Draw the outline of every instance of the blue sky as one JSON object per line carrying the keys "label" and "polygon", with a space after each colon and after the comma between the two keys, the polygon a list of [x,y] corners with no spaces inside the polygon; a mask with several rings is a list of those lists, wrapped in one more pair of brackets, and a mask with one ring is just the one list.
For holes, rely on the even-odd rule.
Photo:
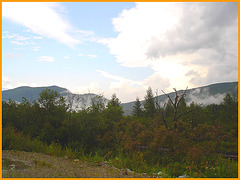
{"label": "blue sky", "polygon": [[43,3],[37,2],[29,3],[3,2],[2,28],[2,89],[9,89],[24,85],[34,87],[56,85],[66,88],[75,93],[86,93],[90,92],[104,95],[109,99],[114,92],[122,102],[134,101],[137,96],[142,100],[148,87],[152,87],[153,91],[162,90],[169,92],[174,88],[181,89],[190,88],[214,83],[238,80],[238,14],[237,3],[164,3],[104,2],[85,2]]}

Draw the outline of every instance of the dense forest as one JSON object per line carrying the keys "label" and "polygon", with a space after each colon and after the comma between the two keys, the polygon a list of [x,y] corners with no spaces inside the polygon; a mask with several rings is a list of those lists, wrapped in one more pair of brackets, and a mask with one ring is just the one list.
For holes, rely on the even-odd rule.
{"label": "dense forest", "polygon": [[120,101],[114,93],[106,106],[104,106],[103,97],[99,96],[94,99],[91,106],[77,112],[68,110],[63,97],[53,90],[48,89],[41,91],[39,101],[29,102],[25,97],[19,104],[11,100],[2,102],[2,124],[3,132],[2,137],[3,149],[7,149],[42,152],[40,144],[50,147],[56,146],[66,151],[75,158],[82,156],[91,156],[110,163],[119,168],[128,168],[134,171],[149,174],[155,173],[162,177],[177,177],[183,175],[190,177],[238,177],[237,155],[238,149],[238,102],[228,92],[220,105],[212,104],[204,107],[196,103],[186,104],[185,99],[185,93],[179,94],[175,91],[175,99],[168,98],[168,102],[162,105],[153,94],[152,90],[150,87],[146,93],[144,107],[142,107],[138,97],[136,99],[132,114],[131,116],[124,116]]}

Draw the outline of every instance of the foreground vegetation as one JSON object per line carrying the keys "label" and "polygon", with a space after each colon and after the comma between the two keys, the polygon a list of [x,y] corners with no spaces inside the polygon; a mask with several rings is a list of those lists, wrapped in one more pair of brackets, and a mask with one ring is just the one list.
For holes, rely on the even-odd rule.
{"label": "foreground vegetation", "polygon": [[24,98],[21,104],[17,104],[11,100],[7,102],[3,102],[3,149],[38,152],[56,156],[99,162],[105,161],[121,169],[130,169],[136,172],[165,177],[178,177],[183,175],[190,177],[238,177],[238,169],[237,162],[226,158],[225,154],[233,154],[238,152],[238,103],[228,93],[220,105],[213,104],[206,107],[202,107],[197,104],[193,103],[188,106],[183,98],[185,94],[179,95],[176,93],[175,102],[170,97],[167,104],[161,106],[153,96],[151,88],[149,88],[145,97],[146,101],[143,108],[139,105],[139,101],[137,98],[134,108],[132,116],[123,116],[123,112],[119,100],[115,94],[105,107],[102,97],[97,97],[92,102],[92,106],[77,112],[68,112],[63,98],[55,92],[48,89],[41,93],[38,102],[30,102]]}

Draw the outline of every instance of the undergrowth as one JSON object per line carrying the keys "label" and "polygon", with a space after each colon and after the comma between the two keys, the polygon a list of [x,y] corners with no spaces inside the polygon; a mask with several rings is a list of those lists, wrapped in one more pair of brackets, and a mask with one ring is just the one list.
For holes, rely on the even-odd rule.
{"label": "undergrowth", "polygon": [[223,159],[221,156],[215,157],[215,159],[201,161],[203,162],[197,163],[193,161],[189,162],[188,161],[176,162],[169,162],[163,164],[159,162],[155,163],[150,163],[146,161],[142,152],[129,153],[125,153],[120,152],[119,154],[113,156],[111,150],[104,156],[97,152],[93,153],[87,154],[82,150],[77,151],[72,149],[68,147],[63,147],[59,144],[54,142],[49,145],[45,143],[38,139],[31,139],[30,136],[26,136],[21,132],[13,128],[3,128],[2,144],[3,150],[14,150],[32,152],[42,153],[53,156],[61,157],[65,157],[73,159],[77,159],[89,162],[96,163],[107,161],[108,164],[116,167],[120,169],[125,169],[127,168],[135,172],[142,173],[146,173],[151,176],[168,177],[178,177],[184,175],[187,177],[193,177],[200,178],[207,177],[212,178],[219,177],[226,178],[231,177],[238,178],[238,162],[227,159]]}

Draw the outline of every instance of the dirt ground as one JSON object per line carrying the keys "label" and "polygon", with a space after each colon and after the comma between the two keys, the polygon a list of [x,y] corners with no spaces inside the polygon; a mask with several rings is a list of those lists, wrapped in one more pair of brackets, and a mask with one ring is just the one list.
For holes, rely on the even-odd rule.
{"label": "dirt ground", "polygon": [[110,166],[105,163],[96,163],[84,162],[77,159],[60,158],[39,153],[16,151],[3,150],[2,153],[3,166],[2,175],[3,178],[8,177],[34,178],[45,178],[43,177],[52,178],[52,177],[59,178],[100,178],[98,177],[105,178],[137,178],[142,177],[140,178],[144,178],[150,177],[145,174],[140,174],[132,172],[126,169],[125,170],[121,170],[114,167]]}

